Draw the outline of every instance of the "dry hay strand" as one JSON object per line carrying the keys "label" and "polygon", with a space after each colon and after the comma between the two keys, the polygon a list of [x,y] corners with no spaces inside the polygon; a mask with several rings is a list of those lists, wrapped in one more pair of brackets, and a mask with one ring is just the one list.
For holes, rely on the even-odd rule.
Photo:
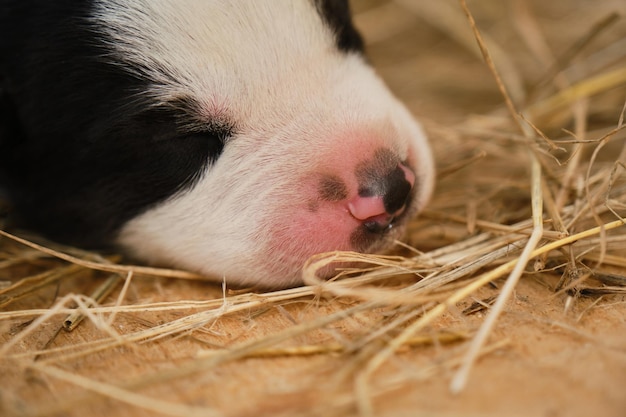
{"label": "dry hay strand", "polygon": [[[428,381],[443,375],[456,393],[463,389],[477,356],[511,347],[510,339],[492,333],[519,280],[541,277],[547,300],[560,300],[563,315],[577,323],[593,309],[606,308],[621,302],[626,286],[626,188],[625,103],[626,67],[623,20],[608,6],[602,18],[571,29],[562,53],[553,54],[546,32],[555,33],[539,23],[533,7],[519,0],[510,4],[515,13],[505,14],[518,43],[526,46],[517,56],[493,35],[481,37],[481,26],[462,0],[460,5],[404,1],[392,2],[372,1],[358,15],[378,66],[388,65],[376,53],[377,44],[387,45],[412,28],[416,21],[427,18],[438,33],[453,40],[456,55],[465,48],[484,57],[491,74],[505,103],[477,116],[464,116],[456,126],[426,120],[439,162],[439,185],[432,205],[410,225],[406,238],[391,254],[379,255],[339,252],[316,255],[304,267],[305,286],[279,291],[234,290],[205,283],[196,273],[121,264],[120,259],[51,244],[0,230],[0,330],[0,374],[15,387],[3,387],[0,410],[6,415],[44,416],[83,410],[117,414],[121,403],[150,415],[193,416],[232,415],[218,399],[200,402],[197,393],[171,395],[164,387],[190,388],[183,382],[220,378],[227,372],[273,361],[326,359],[333,369],[323,388],[296,384],[295,393],[304,399],[323,394],[324,402],[269,408],[266,414],[305,415],[375,415],[379,400],[415,381]],[[320,281],[314,272],[333,262],[356,262],[362,267],[346,269],[329,281]],[[475,5],[483,23],[502,9],[486,0]],[[117,362],[146,361],[147,365],[134,365],[132,375],[110,367]],[[588,340],[600,342],[574,325],[551,323]],[[396,370],[392,365],[407,358],[417,363],[410,374]],[[528,60],[544,71],[529,72]],[[391,16],[390,25],[371,16]],[[393,25],[398,14],[403,16],[401,25]],[[37,381],[41,387],[32,387],[25,381]],[[469,43],[465,30],[474,32]]]}

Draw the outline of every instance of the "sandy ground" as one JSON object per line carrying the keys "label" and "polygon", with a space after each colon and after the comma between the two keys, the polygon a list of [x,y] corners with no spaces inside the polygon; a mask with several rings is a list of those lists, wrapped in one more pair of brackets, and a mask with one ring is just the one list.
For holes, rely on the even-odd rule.
{"label": "sandy ground", "polygon": [[[372,377],[375,416],[589,416],[623,416],[626,409],[626,396],[623,389],[626,379],[626,304],[623,299],[610,298],[595,304],[591,298],[578,299],[573,309],[564,313],[564,296],[553,296],[550,288],[557,281],[541,274],[522,280],[489,341],[503,345],[482,358],[473,370],[467,389],[459,395],[450,394],[449,385],[458,355],[467,348],[466,344],[418,347],[398,354]],[[355,402],[353,371],[360,366],[358,354],[335,354],[274,358],[252,358],[225,363],[209,372],[194,372],[159,384],[151,377],[176,368],[203,350],[233,345],[287,328],[295,322],[301,323],[344,306],[327,303],[320,305],[305,299],[282,307],[246,313],[222,320],[192,335],[115,348],[82,357],[62,361],[64,370],[98,380],[149,385],[136,391],[155,399],[215,409],[227,416],[358,416]],[[3,375],[3,403],[8,411],[37,411],[39,415],[149,416],[158,414],[109,399],[49,376],[32,373],[5,363],[0,370]],[[128,302],[203,299],[220,296],[220,290],[207,283],[147,279],[136,279]],[[373,312],[290,341],[288,345],[307,345],[332,341],[339,337],[349,338],[359,332],[361,323],[373,319]],[[121,333],[142,329],[179,318],[183,313],[145,313],[140,316],[120,315],[114,327]],[[434,329],[473,330],[483,321],[483,312],[467,315],[460,312],[469,302],[458,305],[458,312],[448,314],[434,325]],[[79,344],[104,337],[102,332],[87,321],[72,333],[61,332],[49,348]],[[60,323],[52,320],[22,346],[20,350],[40,349],[51,339]],[[23,321],[17,320],[9,330],[10,334],[19,331]],[[49,302],[54,293],[41,294],[41,303]],[[59,404],[72,405],[70,410],[54,411]],[[485,289],[481,295],[487,297],[496,293],[496,289]],[[380,390],[376,388],[378,380],[385,381]]]}
{"label": "sandy ground", "polygon": [[[372,351],[381,346],[307,356],[256,356],[225,361],[208,369],[203,351],[238,345],[341,310],[357,303],[349,299],[302,298],[227,316],[186,334],[118,346],[74,357],[41,356],[35,359],[40,371],[25,368],[22,360],[0,361],[0,415],[115,416],[193,415],[194,410],[204,410],[197,415],[252,416],[350,416],[365,412],[358,407],[358,377]],[[483,354],[472,371],[467,388],[461,394],[452,394],[448,386],[468,343],[463,342],[431,344],[402,349],[367,380],[375,416],[533,416],[550,417],[593,416],[618,417],[626,415],[626,300],[624,295],[576,296],[553,292],[562,272],[526,273],[488,340],[492,350]],[[452,149],[464,138],[437,137],[439,132],[481,114],[491,114],[501,108],[501,99],[492,78],[479,58],[433,22],[433,17],[416,16],[399,4],[356,1],[357,22],[368,40],[370,59],[398,96],[422,119],[432,139],[440,168],[453,163]],[[582,36],[589,27],[613,10],[626,11],[621,1],[560,1],[530,3],[554,51],[562,51]],[[541,73],[540,65],[517,51],[524,48],[515,37],[512,15],[516,2],[470,1],[482,27],[505,47],[511,60],[529,79]],[[211,283],[135,277],[124,302],[140,304],[163,301],[220,299],[223,289]],[[10,351],[14,353],[81,345],[104,337],[106,332],[87,319],[73,332],[58,331],[62,315],[45,322]],[[278,344],[283,347],[357,341],[369,324],[394,314],[383,308],[364,312]],[[50,307],[58,297],[70,293],[90,293],[105,275],[83,271],[1,310],[6,311]],[[486,311],[464,312],[473,301],[499,294],[500,280],[457,305],[430,326],[430,331],[474,332],[484,320]],[[181,310],[118,314],[112,327],[121,334],[165,324],[197,310]],[[3,345],[28,327],[30,317],[0,321],[0,339]],[[616,98],[600,101],[592,119],[600,122],[606,106],[615,105],[615,121],[626,94],[624,85],[610,93]],[[124,387],[142,397],[124,397],[96,384],[98,380]],[[626,35],[624,20],[598,38],[597,43]],[[28,272],[19,267],[0,269],[0,281],[12,281]],[[45,371],[54,364],[67,373],[89,379],[71,382]],[[0,245],[5,260],[22,248],[4,238]],[[448,194],[436,194],[433,207],[445,207]],[[30,266],[36,270],[63,263],[45,260]],[[466,176],[459,187],[471,194],[472,176]],[[524,180],[516,170],[502,181]],[[417,242],[422,250],[438,245],[434,242]],[[441,1],[441,5],[458,6],[454,1]]]}

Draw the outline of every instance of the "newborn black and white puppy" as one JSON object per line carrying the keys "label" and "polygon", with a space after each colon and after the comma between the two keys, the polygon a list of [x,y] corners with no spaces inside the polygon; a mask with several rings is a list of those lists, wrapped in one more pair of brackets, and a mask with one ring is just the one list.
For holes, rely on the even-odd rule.
{"label": "newborn black and white puppy", "polygon": [[379,251],[386,249],[429,198],[433,181],[433,163],[425,135],[404,106],[393,96],[363,57],[363,42],[351,22],[347,3],[339,0],[4,0],[0,9],[0,178],[22,220],[30,227],[60,241],[85,246],[115,245],[143,262],[189,269],[232,284],[282,287],[300,284],[302,264],[313,254],[332,250]]}

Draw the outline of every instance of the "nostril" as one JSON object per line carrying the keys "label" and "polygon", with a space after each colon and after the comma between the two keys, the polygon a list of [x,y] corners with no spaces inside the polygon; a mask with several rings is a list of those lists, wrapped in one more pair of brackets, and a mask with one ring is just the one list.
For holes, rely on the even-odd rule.
{"label": "nostril", "polygon": [[392,228],[394,217],[387,215],[377,216],[363,221],[363,225],[369,232],[376,233],[383,233],[388,230]]}
{"label": "nostril", "polygon": [[387,213],[394,214],[404,209],[408,201],[412,189],[415,182],[415,175],[410,169],[403,164],[398,164],[395,169],[388,173],[387,176],[381,179],[384,184],[383,202]]}

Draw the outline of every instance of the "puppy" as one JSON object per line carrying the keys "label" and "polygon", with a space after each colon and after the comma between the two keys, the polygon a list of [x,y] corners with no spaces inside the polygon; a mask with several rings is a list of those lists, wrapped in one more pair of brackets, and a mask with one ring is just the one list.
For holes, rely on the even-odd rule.
{"label": "puppy", "polygon": [[426,204],[433,186],[433,161],[424,133],[405,107],[395,99],[364,58],[362,39],[353,26],[346,1],[337,0],[4,0],[0,10],[0,184],[8,193],[23,224],[56,240],[86,247],[116,246],[142,262],[188,269],[237,285],[253,285],[275,288],[300,284],[302,264],[313,254],[332,250],[382,251],[401,235],[404,225]]}

